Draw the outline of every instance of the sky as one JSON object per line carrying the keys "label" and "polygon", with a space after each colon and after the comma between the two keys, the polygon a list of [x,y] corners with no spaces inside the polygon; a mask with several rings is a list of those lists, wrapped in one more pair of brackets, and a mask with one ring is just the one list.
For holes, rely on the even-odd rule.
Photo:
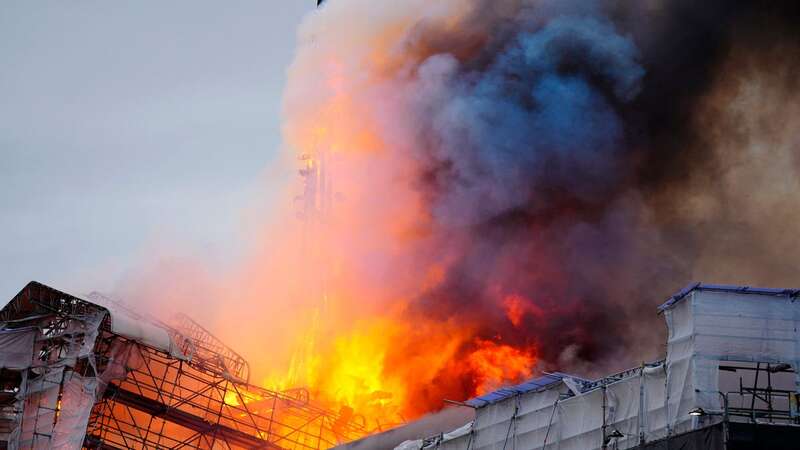
{"label": "sky", "polygon": [[293,176],[289,168],[269,172],[279,154],[281,97],[301,17],[314,8],[314,0],[190,1],[138,1],[134,2],[5,0],[0,5],[0,237],[0,305],[12,297],[31,279],[77,294],[110,289],[156,251],[166,247],[224,265],[244,252],[248,210],[269,208],[271,188],[277,189],[279,178]]}

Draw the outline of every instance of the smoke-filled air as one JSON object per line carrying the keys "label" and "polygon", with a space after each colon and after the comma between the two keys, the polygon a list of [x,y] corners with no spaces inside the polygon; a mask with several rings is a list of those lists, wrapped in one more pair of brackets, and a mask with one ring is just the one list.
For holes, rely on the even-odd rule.
{"label": "smoke-filled air", "polygon": [[[214,294],[208,302],[188,294],[198,310],[214,311],[213,331],[250,359],[258,378],[250,381],[281,389],[306,385],[317,400],[363,417],[372,430],[442,408],[444,398],[458,401],[551,370],[588,375],[634,366],[660,356],[663,328],[655,306],[691,281],[774,286],[797,286],[800,215],[800,122],[798,8],[793,2],[770,2],[757,8],[747,2],[503,0],[330,0],[306,17],[298,32],[298,46],[283,100],[285,163],[298,173],[282,193],[283,201],[252,239],[252,253],[232,274],[171,277],[172,292],[193,292],[180,286],[203,282]],[[152,293],[157,277],[143,276],[125,295],[139,297]]]}

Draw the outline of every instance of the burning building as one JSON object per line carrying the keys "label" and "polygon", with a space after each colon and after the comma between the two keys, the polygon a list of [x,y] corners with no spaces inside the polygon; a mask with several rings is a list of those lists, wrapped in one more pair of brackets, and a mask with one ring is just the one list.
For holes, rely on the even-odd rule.
{"label": "burning building", "polygon": [[[172,287],[200,278],[160,270],[122,295],[142,303],[169,298],[180,310],[201,306],[223,342],[236,342],[253,366],[189,320],[140,322],[134,314],[97,299],[81,299],[33,284],[3,310],[7,348],[19,349],[3,371],[9,442],[47,444],[81,437],[65,429],[87,429],[88,442],[112,446],[169,446],[173,436],[197,446],[204,440],[279,446],[330,446],[440,409],[443,399],[471,399],[542,372],[618,371],[617,365],[646,359],[663,339],[643,299],[691,279],[748,280],[761,285],[786,285],[797,279],[797,268],[787,256],[800,251],[796,227],[800,220],[798,61],[798,2],[707,1],[427,0],[392,2],[343,0],[328,2],[300,25],[298,53],[289,69],[283,107],[283,136],[292,171],[301,158],[302,196],[287,186],[276,219],[260,229],[252,253],[236,269],[209,277],[215,293],[205,303]],[[565,396],[558,404],[543,402],[544,412],[524,416],[552,424],[542,440],[565,439],[571,433],[597,437],[596,417],[612,420],[624,416],[590,415],[585,428],[566,429],[569,402],[607,400],[615,382],[647,385],[648,377],[669,373],[671,349],[664,364],[646,365],[597,383],[596,376],[546,378],[517,387],[539,401]],[[497,410],[496,428],[523,439],[523,411],[511,403],[525,396],[513,395],[437,414],[438,423],[417,422],[391,433],[412,430],[421,439],[444,432],[441,445],[461,443],[451,431],[469,423],[467,435],[490,439],[485,415]],[[669,409],[672,423],[641,407],[645,441],[684,431],[686,411]],[[762,362],[754,368],[759,383],[784,373]],[[609,445],[631,445],[630,427],[611,423],[620,434]],[[267,325],[252,317],[281,317]],[[707,412],[717,405],[697,403]]]}
{"label": "burning building", "polygon": [[[615,374],[591,380],[561,373],[546,374],[522,384],[498,390],[469,400],[461,406],[470,413],[451,413],[425,418],[418,423],[342,446],[343,450],[390,448],[397,450],[441,449],[562,449],[567,450],[616,449],[662,449],[677,448],[694,450],[753,449],[796,449],[800,431],[799,387],[800,360],[798,328],[800,324],[800,289],[765,289],[718,285],[696,284],[675,295],[659,307],[668,327],[666,358]],[[461,416],[464,424],[448,429],[441,427],[454,424],[453,418]],[[422,435],[437,426],[440,432]]]}
{"label": "burning building", "polygon": [[183,314],[166,323],[137,313],[97,293],[81,299],[32,281],[0,311],[1,440],[3,448],[229,448],[320,449],[339,445],[342,450],[387,449],[403,450],[516,448],[521,449],[659,449],[675,448],[720,450],[766,448],[793,449],[800,435],[798,326],[800,322],[800,290],[694,284],[658,307],[668,326],[666,358],[594,380],[564,373],[546,373],[520,384],[485,393],[405,425],[370,436],[363,418],[349,410],[332,411],[316,406],[306,390],[272,391],[250,384],[248,362]]}
{"label": "burning building", "polygon": [[348,410],[331,411],[315,406],[304,389],[275,392],[250,384],[248,362],[188,317],[182,315],[167,323],[140,315],[115,302],[94,293],[86,300],[32,281],[0,311],[0,447],[9,449],[82,448],[114,449],[131,448],[321,449],[351,440],[365,434],[363,423]]}

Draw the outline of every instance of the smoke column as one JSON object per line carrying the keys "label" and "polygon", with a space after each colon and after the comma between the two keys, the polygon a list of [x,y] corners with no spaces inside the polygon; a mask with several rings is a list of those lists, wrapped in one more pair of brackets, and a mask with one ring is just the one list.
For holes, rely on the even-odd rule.
{"label": "smoke column", "polygon": [[[331,0],[303,22],[284,100],[287,165],[313,164],[324,152],[334,202],[321,225],[309,229],[296,219],[289,186],[283,219],[267,225],[259,249],[237,274],[219,283],[225,307],[220,309],[217,327],[278,385],[309,384],[319,396],[367,415],[370,408],[392,408],[406,419],[441,407],[443,398],[459,400],[548,369],[594,375],[657,357],[663,340],[656,304],[691,281],[778,286],[800,285],[793,257],[798,251],[800,139],[798,7],[787,1],[756,7],[755,2],[480,0]],[[324,297],[308,287],[324,273]]]}

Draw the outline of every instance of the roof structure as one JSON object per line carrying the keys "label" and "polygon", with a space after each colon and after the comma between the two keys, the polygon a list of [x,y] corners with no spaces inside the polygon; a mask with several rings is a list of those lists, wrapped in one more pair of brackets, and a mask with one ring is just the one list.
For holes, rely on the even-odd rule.
{"label": "roof structure", "polygon": [[783,296],[793,298],[800,296],[800,289],[790,288],[766,288],[719,284],[705,284],[700,282],[696,282],[690,284],[682,290],[669,298],[669,299],[659,306],[658,310],[663,311],[670,308],[687,297],[691,293],[695,291],[724,292],[738,294],[747,294],[777,296]]}
{"label": "roof structure", "polygon": [[561,383],[566,379],[575,381],[579,386],[587,385],[590,381],[579,377],[567,374],[557,372],[555,373],[546,373],[539,377],[534,378],[520,384],[502,388],[471,399],[465,402],[468,405],[477,408],[482,407],[502,401],[516,395],[534,392],[549,389]]}

